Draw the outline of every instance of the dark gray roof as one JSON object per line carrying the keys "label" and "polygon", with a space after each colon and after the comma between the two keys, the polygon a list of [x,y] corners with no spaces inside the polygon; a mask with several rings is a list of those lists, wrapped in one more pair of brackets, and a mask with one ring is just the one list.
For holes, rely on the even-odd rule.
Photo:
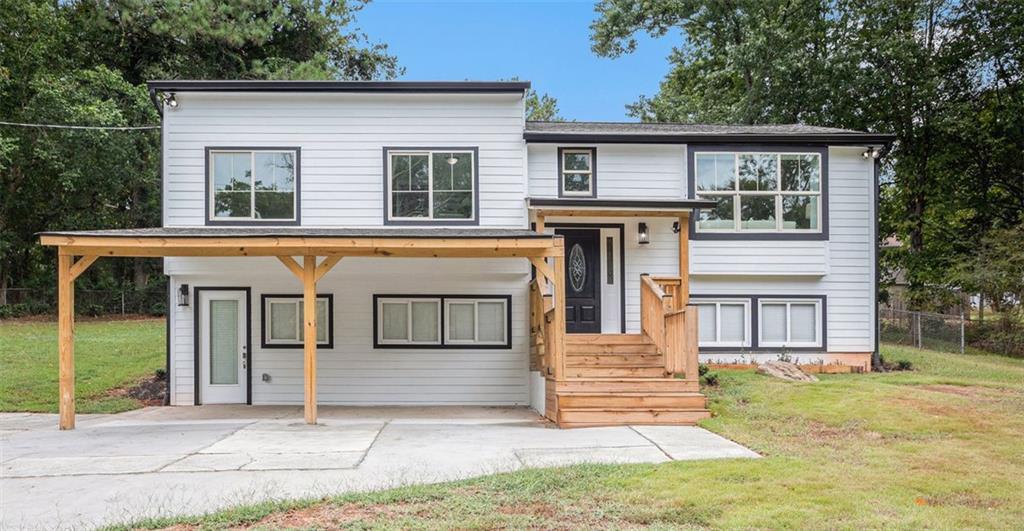
{"label": "dark gray roof", "polygon": [[696,199],[676,200],[618,200],[583,198],[539,198],[531,197],[526,199],[529,207],[566,207],[588,209],[608,208],[623,209],[652,210],[688,210],[696,208],[713,208],[717,203],[711,200]]}
{"label": "dark gray roof", "polygon": [[363,228],[249,227],[197,227],[193,228],[170,227],[162,228],[119,229],[72,231],[50,231],[39,233],[38,236],[77,236],[134,238],[145,237],[187,237],[191,238],[274,237],[341,238],[446,238],[450,239],[493,238],[503,239],[512,238],[551,238],[552,235],[539,234],[525,229],[497,229],[483,228],[479,229],[457,228]]}
{"label": "dark gray roof", "polygon": [[511,93],[522,92],[530,88],[530,82],[518,81],[351,81],[329,80],[154,80],[146,83],[151,91],[170,92],[361,92],[448,93],[487,93],[506,92]]}
{"label": "dark gray roof", "polygon": [[545,122],[531,121],[526,124],[524,136],[527,141],[543,142],[572,141],[643,142],[663,142],[667,143],[724,141],[767,142],[783,141],[855,143],[887,143],[893,141],[893,136],[844,129],[797,124],[757,125],[725,124],[645,123],[609,122]]}

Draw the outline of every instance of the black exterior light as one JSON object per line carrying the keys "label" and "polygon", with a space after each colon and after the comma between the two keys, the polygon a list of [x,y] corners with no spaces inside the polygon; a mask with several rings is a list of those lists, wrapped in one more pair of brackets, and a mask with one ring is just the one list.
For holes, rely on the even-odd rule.
{"label": "black exterior light", "polygon": [[176,97],[174,93],[171,93],[166,96],[166,103],[172,110],[178,108],[178,103]]}
{"label": "black exterior light", "polygon": [[638,244],[650,244],[650,236],[647,224],[644,222],[640,222],[638,225]]}
{"label": "black exterior light", "polygon": [[179,288],[177,296],[178,307],[188,307],[190,302],[189,301],[189,284],[182,284]]}
{"label": "black exterior light", "polygon": [[862,156],[867,159],[879,159],[881,156],[881,149],[876,146],[871,146],[862,153]]}
{"label": "black exterior light", "polygon": [[679,221],[674,221],[672,226],[672,230],[674,234],[678,234],[681,230],[681,226]]}

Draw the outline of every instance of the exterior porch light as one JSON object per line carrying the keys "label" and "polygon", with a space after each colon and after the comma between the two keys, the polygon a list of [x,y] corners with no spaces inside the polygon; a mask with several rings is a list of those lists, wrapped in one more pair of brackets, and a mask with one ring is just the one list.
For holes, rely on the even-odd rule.
{"label": "exterior porch light", "polygon": [[674,234],[679,234],[681,230],[681,225],[679,221],[674,221],[672,226],[672,230]]}
{"label": "exterior porch light", "polygon": [[640,222],[638,225],[638,244],[650,244],[650,236],[647,224],[644,222]]}
{"label": "exterior porch light", "polygon": [[178,307],[189,307],[189,284],[182,284],[179,288],[177,296]]}
{"label": "exterior porch light", "polygon": [[865,159],[876,159],[880,158],[881,154],[881,149],[876,146],[871,146],[866,149],[862,154]]}

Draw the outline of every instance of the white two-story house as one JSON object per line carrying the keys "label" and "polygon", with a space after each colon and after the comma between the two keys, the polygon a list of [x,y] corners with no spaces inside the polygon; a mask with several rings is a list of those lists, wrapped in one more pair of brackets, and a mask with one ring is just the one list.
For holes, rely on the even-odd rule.
{"label": "white two-story house", "polygon": [[[96,256],[162,256],[169,280],[168,367],[170,404],[306,404],[306,420],[316,422],[316,405],[529,405],[564,426],[626,423],[691,423],[707,415],[697,382],[696,361],[755,362],[786,356],[802,361],[868,366],[876,346],[876,157],[890,136],[801,125],[766,126],[561,122],[525,121],[523,82],[158,81],[149,86],[162,115],[163,225],[155,229],[46,233],[42,242],[60,248],[63,293]],[[62,390],[74,380],[62,327]]]}

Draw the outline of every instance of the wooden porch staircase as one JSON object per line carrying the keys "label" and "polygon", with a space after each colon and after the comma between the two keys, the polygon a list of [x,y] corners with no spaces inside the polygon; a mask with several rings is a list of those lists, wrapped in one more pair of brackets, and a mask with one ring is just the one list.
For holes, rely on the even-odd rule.
{"label": "wooden porch staircase", "polygon": [[546,416],[562,427],[600,426],[634,424],[659,425],[690,425],[710,416],[697,379],[696,311],[676,307],[682,284],[678,278],[661,277],[656,279],[644,277],[642,281],[642,334],[564,334],[560,351],[556,332],[552,327],[554,308],[538,283],[533,288],[533,305],[544,310],[531,312],[536,360],[546,375]]}

